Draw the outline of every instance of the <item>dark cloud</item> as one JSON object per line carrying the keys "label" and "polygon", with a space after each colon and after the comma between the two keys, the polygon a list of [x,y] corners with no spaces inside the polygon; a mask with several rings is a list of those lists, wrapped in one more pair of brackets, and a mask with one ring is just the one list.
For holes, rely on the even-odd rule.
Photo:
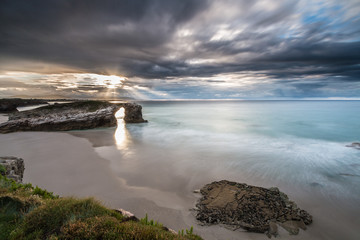
{"label": "dark cloud", "polygon": [[[193,90],[187,90],[190,95],[196,93],[204,85],[194,86],[188,78],[197,77],[210,84],[222,84],[229,80],[220,78],[203,80],[225,74],[241,74],[251,72],[255,79],[260,74],[280,86],[273,93],[279,96],[291,95],[314,96],[335,83],[358,83],[360,79],[360,18],[358,14],[360,8],[357,1],[347,0],[340,2],[331,0],[320,3],[305,1],[282,0],[272,1],[218,0],[214,1],[200,0],[139,0],[135,1],[123,0],[82,1],[74,0],[1,0],[0,5],[0,66],[2,71],[6,70],[5,64],[30,61],[63,66],[59,69],[76,69],[80,72],[123,75],[130,78],[126,86],[137,85],[153,89],[155,85],[161,90],[168,91],[168,86],[176,86],[169,82],[180,78],[185,82],[178,85],[191,85]],[[77,91],[107,91],[104,87],[95,86],[94,79],[83,78]],[[161,89],[154,79],[165,79],[168,85]],[[53,84],[59,82],[58,78],[48,83]],[[143,81],[131,81],[132,78],[147,80]]]}
{"label": "dark cloud", "polygon": [[[190,20],[197,13],[207,7],[207,2],[203,0],[197,1],[184,0],[180,1],[152,0],[126,1],[43,1],[39,0],[29,1],[5,1],[0,2],[0,51],[3,56],[46,61],[75,66],[97,72],[105,71],[106,67],[117,68],[130,73],[136,73],[137,63],[143,61],[148,62],[155,61],[159,54],[153,55],[154,49],[159,48],[170,39],[179,24]],[[134,70],[126,68],[125,63],[134,62]]]}

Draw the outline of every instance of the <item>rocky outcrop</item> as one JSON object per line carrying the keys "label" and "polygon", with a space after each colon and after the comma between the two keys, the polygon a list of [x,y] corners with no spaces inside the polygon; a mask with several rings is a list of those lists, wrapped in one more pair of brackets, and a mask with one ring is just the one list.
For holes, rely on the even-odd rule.
{"label": "rocky outcrop", "polygon": [[135,123],[146,122],[142,117],[141,106],[134,103],[128,103],[114,104],[103,101],[78,101],[76,102],[63,104],[51,105],[23,112],[18,112],[10,114],[9,121],[2,124],[0,124],[0,133],[7,133],[19,131],[61,131],[76,130],[89,129],[101,127],[109,127],[116,126],[117,120],[115,114],[121,107],[125,107],[125,114],[124,121],[127,123]]}
{"label": "rocky outcrop", "polygon": [[18,105],[10,102],[5,102],[1,101],[0,104],[0,112],[5,113],[10,112],[17,111],[17,109]]}
{"label": "rocky outcrop", "polygon": [[15,112],[17,111],[17,107],[42,104],[47,104],[47,101],[45,100],[33,99],[21,99],[15,98],[13,99],[0,99],[0,112]]}
{"label": "rocky outcrop", "polygon": [[7,176],[6,177],[14,180],[17,182],[22,182],[24,170],[24,162],[22,158],[12,157],[0,157],[0,165],[4,166],[5,172],[1,174],[5,176]]}
{"label": "rocky outcrop", "polygon": [[14,113],[9,116],[9,121],[2,124],[0,124],[0,133],[7,133],[19,131],[63,131],[79,129],[89,129],[99,127],[107,127],[116,126],[117,121],[114,115],[119,107],[115,105],[106,102],[92,101],[86,102],[78,102],[47,106],[28,111]]}
{"label": "rocky outcrop", "polygon": [[360,142],[353,142],[352,144],[348,145],[346,145],[346,147],[350,147],[360,150]]}
{"label": "rocky outcrop", "polygon": [[147,122],[147,120],[144,120],[142,116],[142,106],[138,104],[134,103],[126,103],[122,104],[125,110],[125,112],[124,121],[127,123],[140,123]]}
{"label": "rocky outcrop", "polygon": [[307,225],[312,223],[312,216],[305,211],[298,208],[295,203],[289,200],[286,194],[280,192],[278,188],[272,188],[268,189],[224,180],[223,181],[215,182],[206,185],[199,191],[203,196],[196,205],[197,209],[196,219],[205,224],[224,224],[229,227],[235,229],[242,228],[249,231],[262,233],[266,233],[269,237],[278,235],[277,228],[279,224],[291,234],[297,234],[300,228],[305,230]]}
{"label": "rocky outcrop", "polygon": [[113,210],[119,213],[124,217],[123,219],[124,223],[126,221],[133,221],[138,222],[139,220],[134,214],[130,212],[120,208],[116,209]]}

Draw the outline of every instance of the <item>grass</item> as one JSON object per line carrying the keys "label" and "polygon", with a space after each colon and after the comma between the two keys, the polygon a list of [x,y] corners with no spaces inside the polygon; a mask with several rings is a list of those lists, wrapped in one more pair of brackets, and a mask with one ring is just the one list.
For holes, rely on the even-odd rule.
{"label": "grass", "polygon": [[30,183],[26,184],[18,183],[11,179],[9,179],[4,176],[0,175],[0,194],[2,192],[1,191],[12,192],[18,192],[22,194],[33,195],[37,195],[44,199],[52,199],[59,198],[59,196],[58,195],[54,195],[53,192],[50,192],[44,189],[39,188],[38,186],[34,187]]}
{"label": "grass", "polygon": [[6,168],[2,165],[0,163],[0,175],[4,176],[6,173]]}
{"label": "grass", "polygon": [[180,234],[175,234],[169,231],[161,224],[153,220],[149,220],[147,215],[138,221],[129,221],[117,211],[106,208],[99,202],[92,198],[79,199],[75,198],[61,198],[53,193],[38,187],[34,187],[30,184],[20,184],[0,175],[0,239],[8,240],[31,240],[35,239],[62,240],[73,239],[84,240],[88,239],[95,240],[126,240],[130,239],[145,240],[161,239],[192,240],[201,240],[202,238],[194,234],[192,229],[184,231],[183,229]]}
{"label": "grass", "polygon": [[122,220],[122,216],[114,211],[108,209],[102,206],[92,198],[85,199],[65,198],[59,198],[48,201],[43,205],[39,207],[27,214],[19,228],[11,236],[12,239],[30,239],[34,238],[47,239],[52,236],[57,236],[62,234],[61,229],[65,226],[74,222],[81,221],[89,218],[107,216],[112,217],[118,220]]}
{"label": "grass", "polygon": [[144,224],[145,225],[154,226],[162,228],[164,226],[160,223],[158,223],[158,222],[151,219],[152,220],[148,220],[148,214],[146,214],[144,218],[140,219],[140,223]]}

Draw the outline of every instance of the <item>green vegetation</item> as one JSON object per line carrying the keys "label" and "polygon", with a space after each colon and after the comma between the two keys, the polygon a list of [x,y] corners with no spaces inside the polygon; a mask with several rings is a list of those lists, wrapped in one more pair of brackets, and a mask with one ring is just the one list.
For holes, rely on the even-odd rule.
{"label": "green vegetation", "polygon": [[0,163],[0,175],[3,175],[4,176],[6,172],[6,168],[2,165]]}
{"label": "green vegetation", "polygon": [[146,216],[144,218],[140,219],[140,223],[144,224],[145,225],[154,226],[158,227],[163,228],[163,226],[160,222],[159,224],[158,222],[151,219],[152,220],[148,220],[148,216],[146,213]]}
{"label": "green vegetation", "polygon": [[[31,184],[19,184],[12,180],[0,175],[0,235],[0,239],[8,239],[11,232],[15,230],[18,225],[26,214],[33,209],[42,204],[42,200],[41,196],[33,194],[34,189]],[[48,192],[44,190],[48,195],[55,197]]]}
{"label": "green vegetation", "polygon": [[[44,199],[52,199],[59,198],[59,196],[38,187],[39,186],[33,187],[31,183],[26,184],[18,183],[11,179],[9,179],[4,176],[0,176],[0,193],[5,192],[13,193],[16,192],[19,194],[30,196],[31,195],[37,195]],[[0,165],[1,168],[3,166],[1,165]]]}
{"label": "green vegetation", "polygon": [[52,193],[38,187],[34,187],[30,184],[20,184],[0,175],[0,239],[19,240],[41,239],[54,240],[81,239],[122,240],[132,239],[145,240],[156,239],[201,240],[201,238],[193,233],[193,228],[179,234],[175,234],[169,231],[161,224],[153,220],[148,220],[148,216],[138,221],[130,220],[123,216],[119,212],[107,208],[103,206],[97,201],[91,198],[82,199],[70,198],[60,198]]}
{"label": "green vegetation", "polygon": [[186,229],[184,232],[184,229],[178,231],[178,235],[184,237],[188,238],[186,239],[197,240],[201,240],[203,239],[199,236],[193,233],[193,226],[191,226],[190,230]]}

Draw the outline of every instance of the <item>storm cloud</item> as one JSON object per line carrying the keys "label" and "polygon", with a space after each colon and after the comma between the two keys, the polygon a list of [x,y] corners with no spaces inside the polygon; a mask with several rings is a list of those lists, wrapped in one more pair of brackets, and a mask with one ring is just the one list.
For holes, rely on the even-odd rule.
{"label": "storm cloud", "polygon": [[[86,73],[125,76],[128,80],[127,87],[135,86],[140,93],[145,85],[149,92],[165,93],[176,98],[224,98],[233,96],[254,97],[327,97],[331,96],[352,97],[360,97],[360,2],[356,0],[329,1],[258,0],[254,1],[236,0],[183,0],[179,1],[157,0],[118,1],[32,0],[2,0],[0,4],[0,72],[4,73],[4,83],[7,71],[17,71],[54,74],[71,73]],[[103,92],[104,88],[84,79],[85,84],[77,87],[76,92]],[[44,85],[47,81],[53,87],[51,80],[39,79]],[[54,81],[61,84],[58,76]],[[118,92],[123,93],[125,88],[120,88]]]}

